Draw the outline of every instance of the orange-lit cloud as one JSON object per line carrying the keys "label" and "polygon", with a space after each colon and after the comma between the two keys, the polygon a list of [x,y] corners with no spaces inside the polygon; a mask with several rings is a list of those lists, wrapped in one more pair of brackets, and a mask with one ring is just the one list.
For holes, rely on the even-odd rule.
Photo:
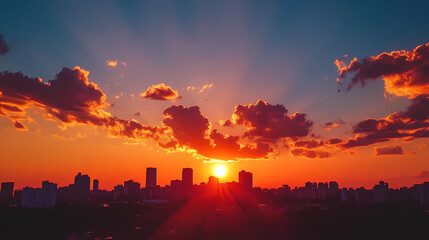
{"label": "orange-lit cloud", "polygon": [[404,154],[402,148],[403,147],[397,146],[390,146],[388,147],[379,147],[375,148],[376,154],[377,156],[382,155],[400,155]]}
{"label": "orange-lit cloud", "polygon": [[191,86],[189,86],[185,89],[188,91],[192,91],[192,92],[197,90],[199,94],[200,94],[211,89],[214,85],[214,83],[209,83],[211,84],[206,84],[201,87],[202,88]]}
{"label": "orange-lit cloud", "polygon": [[[385,84],[385,89],[387,93],[398,96],[406,96],[413,99],[419,95],[429,93],[429,43],[421,45],[410,51],[403,50],[399,51],[393,51],[389,53],[384,52],[376,56],[370,56],[359,61],[356,57],[347,65],[342,58],[335,61],[339,72],[339,77],[337,80],[341,86],[347,85],[347,90],[358,84],[365,85],[367,81],[382,78]],[[350,73],[352,77],[349,83],[346,78]]]}
{"label": "orange-lit cloud", "polygon": [[175,140],[165,144],[160,144],[161,147],[172,149],[194,150],[200,155],[206,158],[222,160],[233,160],[241,158],[265,158],[273,149],[267,144],[258,142],[252,145],[242,145],[238,143],[239,137],[237,136],[230,136],[224,135],[218,132],[217,129],[211,129],[211,123],[202,114],[198,106],[188,107],[190,108],[180,105],[167,108],[164,112],[165,119],[163,120],[163,124],[171,130]]}
{"label": "orange-lit cloud", "polygon": [[0,34],[0,55],[4,55],[9,52],[9,48],[6,42],[4,41],[3,36],[4,35]]}
{"label": "orange-lit cloud", "polygon": [[306,119],[306,114],[296,113],[290,116],[287,115],[288,111],[283,105],[272,105],[259,99],[256,104],[241,105],[237,105],[231,119],[226,120],[222,122],[222,126],[229,126],[240,125],[245,126],[248,130],[244,133],[244,137],[248,137],[250,139],[256,139],[265,142],[274,142],[281,138],[290,137],[304,137],[308,135],[313,124],[311,120]]}
{"label": "orange-lit cloud", "polygon": [[334,128],[338,128],[341,124],[342,125],[346,123],[340,119],[335,120],[337,121],[330,122],[326,122],[323,127],[324,129],[329,131],[330,130]]}
{"label": "orange-lit cloud", "polygon": [[118,62],[119,61],[115,61],[107,60],[106,63],[108,66],[115,68],[117,66]]}
{"label": "orange-lit cloud", "polygon": [[359,146],[364,146],[380,142],[385,142],[394,138],[404,138],[407,140],[411,140],[415,138],[425,138],[429,137],[429,95],[422,95],[413,99],[412,105],[408,107],[407,111],[403,112],[397,112],[390,115],[385,118],[377,119],[367,119],[358,123],[354,127],[354,133],[359,134],[354,138],[350,139],[342,143],[342,147],[349,148]]}
{"label": "orange-lit cloud", "polygon": [[176,100],[181,98],[181,97],[177,91],[168,86],[163,83],[158,84],[150,86],[146,91],[139,95],[143,98],[148,98],[158,100]]}
{"label": "orange-lit cloud", "polygon": [[[4,72],[0,73],[0,114],[14,121],[17,117],[16,114],[21,114],[19,118],[25,118],[26,108],[33,106],[43,109],[45,112],[45,117],[52,119],[57,119],[64,123],[73,123],[86,124],[105,127],[112,136],[131,138],[149,138],[158,139],[160,134],[164,133],[160,127],[140,124],[135,120],[125,120],[117,118],[103,109],[110,105],[106,102],[106,96],[98,86],[94,83],[90,82],[88,78],[89,72],[76,66],[74,69],[67,68],[63,68],[61,72],[57,74],[55,79],[45,83],[39,78],[32,78],[25,76],[21,73],[16,73]],[[15,122],[15,128],[23,129],[21,126]]]}
{"label": "orange-lit cloud", "polygon": [[210,90],[213,86],[214,85],[212,82],[211,84],[207,84],[202,87],[199,91],[200,94],[206,91],[206,90]]}

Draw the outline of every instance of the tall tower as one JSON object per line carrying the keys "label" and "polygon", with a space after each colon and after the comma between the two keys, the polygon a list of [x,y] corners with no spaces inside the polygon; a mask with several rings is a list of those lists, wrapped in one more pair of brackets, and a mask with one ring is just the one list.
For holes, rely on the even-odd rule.
{"label": "tall tower", "polygon": [[155,188],[156,186],[156,168],[148,167],[146,173],[146,188]]}
{"label": "tall tower", "polygon": [[74,201],[79,202],[87,202],[89,201],[90,193],[90,177],[87,175],[83,175],[79,172],[75,177],[75,179],[73,187],[73,197]]}
{"label": "tall tower", "polygon": [[93,182],[93,191],[95,191],[95,192],[99,190],[99,180],[98,179],[94,179]]}
{"label": "tall tower", "polygon": [[188,189],[192,187],[193,185],[193,169],[191,168],[183,168],[182,173],[182,184],[183,188]]}
{"label": "tall tower", "polygon": [[243,188],[248,189],[252,189],[253,187],[253,174],[251,172],[247,172],[243,170],[239,172],[239,183]]}
{"label": "tall tower", "polygon": [[1,182],[0,199],[1,202],[10,203],[12,200],[14,192],[14,182],[3,182],[2,184]]}

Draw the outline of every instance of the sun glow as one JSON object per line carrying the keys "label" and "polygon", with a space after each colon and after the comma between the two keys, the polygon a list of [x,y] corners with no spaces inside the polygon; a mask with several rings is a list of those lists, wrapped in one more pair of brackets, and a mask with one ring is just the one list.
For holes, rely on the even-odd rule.
{"label": "sun glow", "polygon": [[214,173],[216,177],[221,178],[219,177],[224,177],[226,175],[226,171],[227,171],[225,166],[221,165],[217,165],[214,169]]}

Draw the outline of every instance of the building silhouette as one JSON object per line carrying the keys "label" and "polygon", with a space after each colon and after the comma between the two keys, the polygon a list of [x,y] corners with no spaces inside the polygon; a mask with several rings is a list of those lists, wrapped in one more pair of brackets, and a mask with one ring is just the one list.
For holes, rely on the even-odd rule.
{"label": "building silhouette", "polygon": [[252,189],[253,187],[253,174],[251,172],[247,172],[243,170],[239,172],[239,184],[245,189]]}
{"label": "building silhouette", "polygon": [[157,173],[156,172],[156,168],[148,167],[146,171],[146,188],[155,188],[156,186],[156,177]]}
{"label": "building silhouette", "polygon": [[84,203],[89,202],[90,196],[90,177],[87,175],[82,175],[79,171],[78,175],[75,176],[74,183],[72,187],[72,200],[76,202]]}
{"label": "building silhouette", "polygon": [[208,185],[212,186],[220,184],[219,183],[219,178],[218,178],[214,176],[210,176],[209,178]]}
{"label": "building silhouette", "polygon": [[14,182],[3,182],[2,184],[1,182],[0,199],[0,203],[9,203],[12,201],[14,190]]}
{"label": "building silhouette", "polygon": [[99,180],[98,179],[94,179],[93,182],[93,191],[96,192],[99,190]]}
{"label": "building silhouette", "polygon": [[117,185],[114,187],[113,194],[113,198],[114,200],[118,200],[123,194],[123,187],[124,189],[123,185]]}
{"label": "building silhouette", "polygon": [[191,168],[183,168],[182,173],[182,186],[184,189],[188,189],[192,188],[193,184],[193,169]]}
{"label": "building silhouette", "polygon": [[380,181],[379,184],[374,186],[373,191],[373,198],[374,202],[379,203],[387,201],[389,187],[388,189],[388,183],[383,182],[385,181]]}
{"label": "building silhouette", "polygon": [[22,190],[22,194],[21,205],[23,207],[33,208],[40,207],[52,207],[56,205],[57,191],[57,184],[53,183],[51,183],[48,181],[43,181],[42,184],[42,188],[36,188],[26,187]]}
{"label": "building silhouette", "polygon": [[124,182],[123,192],[123,196],[124,195],[128,197],[136,198],[140,196],[140,183],[136,182],[132,181],[134,180],[129,180]]}

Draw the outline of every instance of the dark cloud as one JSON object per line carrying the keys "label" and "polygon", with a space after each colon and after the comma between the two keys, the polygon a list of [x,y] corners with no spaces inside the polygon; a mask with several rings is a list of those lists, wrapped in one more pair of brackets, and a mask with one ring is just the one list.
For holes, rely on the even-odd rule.
{"label": "dark cloud", "polygon": [[319,140],[320,141],[316,140],[312,139],[313,140],[300,140],[295,142],[294,145],[296,147],[301,147],[311,149],[311,148],[315,148],[319,147],[324,146],[324,142]]}
{"label": "dark cloud", "polygon": [[300,148],[295,148],[297,149],[292,149],[291,152],[293,156],[301,156],[309,158],[328,158],[332,156],[332,155],[330,152],[317,150],[311,150]]}
{"label": "dark cloud", "polygon": [[20,114],[24,118],[26,108],[32,106],[36,106],[42,109],[46,112],[45,116],[53,119],[57,119],[65,123],[74,123],[87,124],[106,127],[113,136],[133,138],[158,138],[158,134],[162,134],[163,130],[159,127],[155,126],[146,126],[141,124],[134,120],[125,120],[119,119],[104,110],[102,110],[110,105],[106,102],[106,96],[96,84],[89,81],[88,77],[89,72],[76,66],[74,69],[67,68],[63,68],[61,72],[56,75],[55,79],[45,83],[39,78],[31,78],[20,73],[4,72],[0,73],[0,114],[12,119],[16,118],[15,114]]}
{"label": "dark cloud", "polygon": [[[162,123],[172,131],[174,139],[177,140],[177,147],[189,150],[194,150],[200,155],[207,158],[212,158],[222,160],[232,160],[240,158],[260,158],[267,157],[268,153],[272,152],[272,148],[268,144],[262,143],[256,143],[252,145],[245,145],[243,146],[238,143],[239,137],[237,136],[227,136],[220,133],[215,129],[211,130],[211,123],[202,114],[198,106],[186,107],[181,105],[177,106],[172,106],[166,109],[163,113],[165,117]],[[176,145],[172,144],[168,144],[167,148],[172,148]],[[161,148],[162,147],[167,145],[160,144]]]}
{"label": "dark cloud", "polygon": [[413,99],[412,103],[405,112],[397,112],[390,115],[385,118],[377,119],[367,119],[358,123],[354,127],[354,133],[362,134],[354,138],[347,140],[342,146],[345,148],[349,148],[359,146],[364,146],[380,142],[384,142],[396,138],[406,138],[407,140],[411,140],[415,138],[424,138],[429,137],[429,95],[421,95]]}
{"label": "dark cloud", "polygon": [[287,115],[288,111],[284,106],[279,104],[275,105],[272,105],[259,99],[256,104],[241,105],[237,105],[231,119],[223,122],[224,126],[240,125],[245,126],[248,130],[244,133],[244,137],[248,137],[250,139],[258,139],[259,141],[270,142],[274,142],[281,138],[288,137],[303,137],[308,135],[313,123],[309,120],[306,119],[306,114],[296,113],[290,116]]}
{"label": "dark cloud", "polygon": [[0,34],[0,55],[4,55],[9,52],[9,48],[6,42],[4,41],[3,36],[4,35]]}
{"label": "dark cloud", "polygon": [[150,86],[146,91],[139,95],[143,98],[148,98],[158,100],[176,100],[181,98],[177,91],[168,86],[163,83],[159,84]]}
{"label": "dark cloud", "polygon": [[323,127],[324,127],[325,130],[330,130],[334,128],[338,128],[341,124],[342,125],[346,123],[342,120],[340,119],[338,119],[332,122],[326,122]]}
{"label": "dark cloud", "polygon": [[343,140],[339,138],[330,138],[330,140],[329,138],[327,142],[326,140],[326,144],[329,145],[333,145],[338,144],[343,142]]}
{"label": "dark cloud", "polygon": [[15,121],[14,123],[14,127],[19,130],[27,130],[26,126],[25,126],[19,121]]}
{"label": "dark cloud", "polygon": [[377,157],[378,156],[381,155],[400,155],[404,154],[402,148],[403,147],[397,146],[392,146],[388,147],[381,147],[375,148]]}
{"label": "dark cloud", "polygon": [[[375,80],[380,78],[384,79],[386,92],[398,96],[406,96],[413,98],[419,95],[429,93],[429,43],[421,45],[410,51],[401,50],[388,53],[384,52],[376,56],[370,56],[358,61],[356,57],[347,66],[343,59],[337,59],[335,62],[339,71],[339,77],[337,80],[341,86],[347,85],[347,90],[358,84],[365,86],[366,82],[370,80]],[[347,75],[352,75],[351,80],[347,81]]]}

